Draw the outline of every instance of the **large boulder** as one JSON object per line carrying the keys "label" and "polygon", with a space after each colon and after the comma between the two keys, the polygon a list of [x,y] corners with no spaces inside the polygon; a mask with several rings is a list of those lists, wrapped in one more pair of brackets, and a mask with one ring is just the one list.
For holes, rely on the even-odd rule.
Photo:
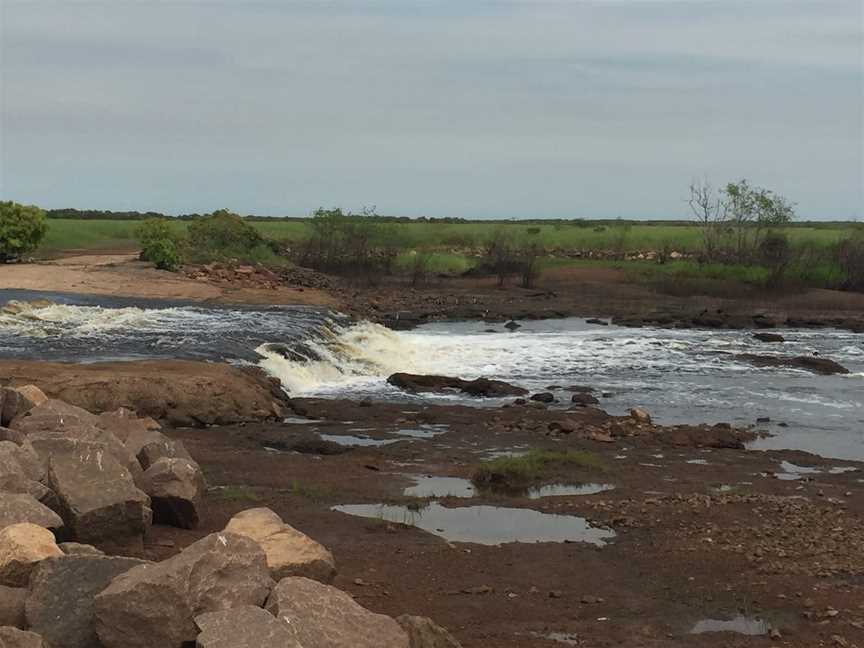
{"label": "large boulder", "polygon": [[27,588],[8,587],[0,585],[0,626],[10,626],[22,629],[26,627],[25,610],[25,602],[27,594]]}
{"label": "large boulder", "polygon": [[148,563],[133,558],[92,555],[67,555],[62,557],[50,558],[39,563],[30,576],[29,592],[26,602],[26,619],[30,629],[40,634],[54,648],[101,648],[95,629],[94,597],[107,587],[115,577],[134,567]]}
{"label": "large boulder", "polygon": [[164,435],[157,432],[159,438],[152,439],[142,444],[136,453],[136,456],[140,464],[145,471],[151,466],[159,460],[164,458],[173,459],[181,459],[192,460],[192,458],[181,441],[170,439]]}
{"label": "large boulder", "polygon": [[194,620],[198,615],[248,605],[261,607],[273,585],[268,571],[264,554],[256,542],[244,536],[223,532],[210,535],[189,546],[178,555],[159,563],[138,566],[117,577],[95,600],[96,631],[105,648],[182,648],[186,642],[194,642],[198,633]]}
{"label": "large boulder", "polygon": [[286,621],[294,636],[304,648],[409,648],[409,637],[396,621],[387,616],[374,613],[362,607],[348,594],[331,586],[304,577],[289,577],[280,581],[273,590],[266,604],[266,609],[276,617]]}
{"label": "large boulder", "polygon": [[461,644],[445,629],[437,625],[430,619],[426,617],[403,615],[395,619],[410,638],[410,648],[461,648]]}
{"label": "large boulder", "polygon": [[748,362],[758,367],[770,367],[793,368],[805,370],[815,374],[825,375],[842,374],[850,374],[849,370],[833,360],[815,356],[776,356],[745,353],[734,357]]}
{"label": "large boulder", "polygon": [[128,440],[132,434],[149,431],[157,431],[161,429],[160,424],[150,417],[139,417],[133,410],[122,407],[112,412],[104,412],[99,415],[99,426],[113,433],[123,444],[128,444]]}
{"label": "large boulder", "polygon": [[7,387],[0,388],[0,425],[7,425],[16,417],[24,414],[33,408],[45,402],[48,398],[39,388],[34,385],[28,385],[17,388]]}
{"label": "large boulder", "polygon": [[164,458],[158,460],[145,471],[142,480],[143,489],[151,499],[154,522],[189,529],[197,528],[199,521],[199,509],[206,486],[203,474],[198,464],[190,459]]}
{"label": "large boulder", "polygon": [[136,482],[140,480],[143,471],[136,458],[112,432],[100,426],[100,418],[82,409],[57,400],[50,399],[31,410],[26,415],[16,418],[11,424],[13,428],[24,434],[45,465],[49,458],[69,440],[83,441],[102,444],[132,475]]}
{"label": "large boulder", "polygon": [[0,531],[0,584],[15,587],[22,587],[27,585],[31,573],[37,563],[48,558],[63,555],[56,543],[53,534],[45,528],[29,523],[22,523],[6,527]]}
{"label": "large boulder", "polygon": [[250,606],[244,606],[231,609],[206,613],[196,617],[195,622],[201,631],[197,638],[196,648],[305,648],[294,637],[286,622],[258,607]]}
{"label": "large boulder", "polygon": [[17,444],[10,441],[0,441],[0,476],[12,474],[19,474],[35,481],[41,480],[44,476],[44,471],[38,456],[30,443]]}
{"label": "large boulder", "polygon": [[271,576],[277,581],[289,576],[302,576],[326,583],[331,583],[336,573],[335,561],[331,553],[324,546],[287,524],[274,512],[270,508],[262,507],[244,511],[234,516],[224,530],[246,536],[258,542],[264,551]]}
{"label": "large boulder", "polygon": [[49,648],[39,635],[32,632],[22,630],[12,627],[0,627],[0,648]]}
{"label": "large boulder", "polygon": [[63,520],[53,511],[29,494],[3,492],[0,497],[0,529],[19,523],[31,523],[49,529],[59,529],[63,527]]}
{"label": "large boulder", "polygon": [[131,473],[110,454],[102,444],[68,440],[58,445],[48,461],[47,483],[58,496],[61,515],[71,539],[120,552],[141,552],[143,548],[143,534],[151,522],[152,515],[149,497],[135,486]]}
{"label": "large boulder", "polygon": [[57,508],[57,501],[56,494],[50,489],[42,483],[30,479],[20,474],[8,474],[0,476],[0,493],[21,494],[27,494],[31,496],[39,502],[53,511]]}
{"label": "large boulder", "polygon": [[520,396],[528,394],[528,390],[502,381],[485,378],[480,378],[473,380],[467,380],[456,377],[433,375],[424,375],[405,373],[396,373],[387,378],[388,383],[405,391],[416,393],[428,392],[439,393],[458,391],[477,397],[495,397]]}

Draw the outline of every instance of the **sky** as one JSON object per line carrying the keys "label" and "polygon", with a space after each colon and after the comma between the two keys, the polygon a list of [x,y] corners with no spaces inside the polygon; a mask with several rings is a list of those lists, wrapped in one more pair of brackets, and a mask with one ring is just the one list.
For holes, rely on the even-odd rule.
{"label": "sky", "polygon": [[741,178],[783,194],[797,204],[798,218],[821,220],[864,219],[864,3],[860,0],[557,0],[209,1],[110,0],[105,2],[0,0],[0,198],[43,206],[187,213],[227,208],[246,214],[303,216],[319,207],[374,208],[387,215],[481,218],[687,218],[689,182],[706,177],[716,185]]}

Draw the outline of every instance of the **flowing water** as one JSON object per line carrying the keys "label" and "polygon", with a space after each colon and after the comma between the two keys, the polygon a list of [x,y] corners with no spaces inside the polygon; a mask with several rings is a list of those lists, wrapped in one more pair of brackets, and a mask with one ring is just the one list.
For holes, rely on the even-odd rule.
{"label": "flowing water", "polygon": [[[840,330],[784,330],[785,344],[767,344],[756,341],[748,331],[683,330],[589,325],[579,318],[525,322],[516,332],[482,322],[430,324],[408,332],[396,332],[368,322],[353,322],[343,316],[312,308],[292,307],[206,307],[190,304],[0,291],[0,302],[48,297],[56,304],[41,308],[23,306],[16,312],[0,313],[0,357],[80,361],[150,358],[181,358],[256,363],[281,380],[287,391],[296,395],[341,396],[497,405],[500,401],[467,400],[457,395],[407,395],[386,384],[386,376],[398,371],[452,375],[468,378],[490,376],[539,390],[551,385],[591,385],[604,395],[600,406],[612,413],[623,413],[633,406],[645,407],[661,423],[727,422],[746,426],[765,416],[771,421],[758,427],[775,435],[754,443],[755,448],[798,448],[831,457],[864,460],[864,336]],[[821,376],[790,368],[756,368],[734,357],[741,352],[793,356],[817,353],[849,367],[851,375]],[[440,431],[432,429],[405,430],[405,434],[428,439]],[[555,392],[564,403],[569,399],[569,391]]]}

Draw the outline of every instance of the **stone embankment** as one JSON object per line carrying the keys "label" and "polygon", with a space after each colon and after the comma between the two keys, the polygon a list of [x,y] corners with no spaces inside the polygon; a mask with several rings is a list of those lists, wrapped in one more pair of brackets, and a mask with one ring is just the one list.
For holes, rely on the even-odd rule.
{"label": "stone embankment", "polygon": [[33,385],[0,388],[0,646],[11,648],[170,648],[231,646],[237,648],[452,648],[460,646],[447,631],[423,617],[406,616],[396,619],[367,610],[331,584],[336,574],[336,560],[328,549],[290,525],[267,507],[237,513],[223,530],[204,537],[166,560],[154,563],[143,559],[144,540],[154,523],[189,529],[197,527],[206,486],[203,472],[181,442],[166,437],[155,419],[124,409],[98,414],[50,397]]}

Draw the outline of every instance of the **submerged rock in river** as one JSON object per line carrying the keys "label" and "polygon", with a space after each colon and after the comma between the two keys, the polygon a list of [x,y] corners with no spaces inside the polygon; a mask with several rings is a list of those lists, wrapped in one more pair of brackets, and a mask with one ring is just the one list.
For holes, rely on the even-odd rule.
{"label": "submerged rock in river", "polygon": [[484,378],[480,378],[473,380],[467,380],[456,377],[402,373],[396,373],[387,378],[388,383],[399,388],[412,393],[428,392],[437,393],[452,391],[459,391],[477,397],[494,397],[519,396],[528,394],[528,390],[503,381]]}
{"label": "submerged rock in river", "polygon": [[802,369],[821,375],[850,374],[849,370],[831,359],[812,356],[798,356],[794,357],[753,354],[737,354],[738,359],[744,360],[758,367],[785,367]]}

